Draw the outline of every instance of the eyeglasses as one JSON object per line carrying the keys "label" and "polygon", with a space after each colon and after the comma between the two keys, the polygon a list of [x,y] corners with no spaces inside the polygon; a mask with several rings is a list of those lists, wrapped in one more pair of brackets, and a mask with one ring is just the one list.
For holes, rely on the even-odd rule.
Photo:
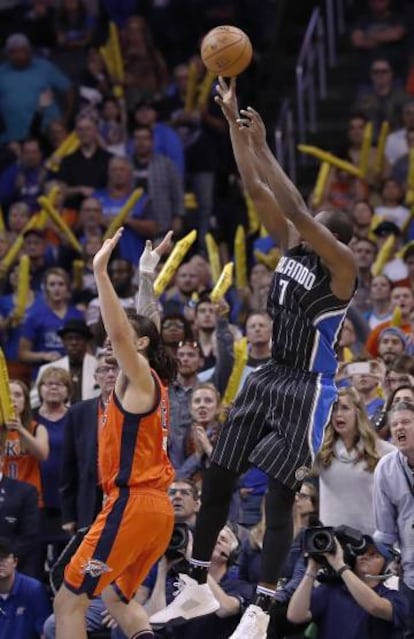
{"label": "eyeglasses", "polygon": [[100,374],[104,374],[110,372],[116,372],[118,371],[118,367],[114,366],[103,366],[101,367],[97,367],[95,371],[96,373]]}
{"label": "eyeglasses", "polygon": [[65,387],[66,385],[65,383],[56,381],[49,381],[47,382],[43,382],[42,385],[47,387],[51,387],[55,386],[60,387]]}
{"label": "eyeglasses", "polygon": [[170,488],[168,491],[168,495],[171,497],[176,496],[174,495],[180,494],[183,496],[194,496],[193,491],[189,488]]}
{"label": "eyeglasses", "polygon": [[178,320],[167,320],[163,323],[162,327],[163,329],[174,328],[184,328],[184,323],[180,320],[176,319]]}
{"label": "eyeglasses", "polygon": [[312,497],[309,495],[305,493],[300,492],[296,492],[296,497],[300,500],[312,500]]}
{"label": "eyeglasses", "polygon": [[199,351],[201,351],[201,348],[198,342],[196,341],[187,340],[183,340],[178,343],[178,348],[180,348],[187,345]]}

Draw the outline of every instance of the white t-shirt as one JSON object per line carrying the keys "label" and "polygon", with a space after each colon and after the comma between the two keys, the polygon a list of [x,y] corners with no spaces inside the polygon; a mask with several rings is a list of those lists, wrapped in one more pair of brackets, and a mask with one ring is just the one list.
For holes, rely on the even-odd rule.
{"label": "white t-shirt", "polygon": [[407,132],[405,128],[402,128],[390,134],[387,138],[385,149],[385,154],[389,163],[392,165],[400,158],[408,153]]}
{"label": "white t-shirt", "polygon": [[384,220],[389,221],[394,223],[401,229],[410,216],[410,211],[405,207],[400,205],[395,207],[383,206],[379,206],[375,208],[375,214],[379,216]]}

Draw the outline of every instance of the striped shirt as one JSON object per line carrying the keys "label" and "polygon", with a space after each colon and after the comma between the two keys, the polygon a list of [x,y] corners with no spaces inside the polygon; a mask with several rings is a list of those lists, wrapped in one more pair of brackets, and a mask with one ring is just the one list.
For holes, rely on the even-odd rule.
{"label": "striped shirt", "polygon": [[317,254],[302,247],[298,246],[288,251],[280,260],[275,271],[268,300],[268,310],[273,319],[273,335],[272,356],[277,363],[291,368],[318,373],[335,374],[337,368],[336,347],[349,302],[337,298],[331,291],[331,277],[329,271],[323,266],[320,258]]}

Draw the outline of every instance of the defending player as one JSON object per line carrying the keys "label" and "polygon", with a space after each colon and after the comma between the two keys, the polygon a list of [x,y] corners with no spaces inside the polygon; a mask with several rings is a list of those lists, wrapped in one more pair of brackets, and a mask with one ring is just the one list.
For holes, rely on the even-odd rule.
{"label": "defending player", "polygon": [[165,453],[167,408],[166,390],[160,380],[167,381],[174,373],[174,364],[162,346],[160,336],[153,322],[142,316],[128,317],[120,304],[107,273],[108,261],[123,232],[121,228],[112,239],[106,240],[94,259],[94,272],[97,285],[103,322],[121,372],[116,382],[115,389],[106,409],[99,431],[99,466],[102,486],[105,497],[103,509],[65,570],[65,579],[55,599],[56,639],[86,639],[84,616],[90,597],[101,594],[108,610],[129,639],[151,639],[153,635],[145,611],[132,597],[151,567],[163,554],[169,542],[173,527],[174,515],[167,492],[173,477],[173,470]]}
{"label": "defending player", "polygon": [[164,624],[181,617],[187,619],[213,612],[218,607],[206,582],[209,561],[218,532],[225,522],[236,479],[251,462],[270,476],[266,505],[266,531],[262,556],[262,572],[255,603],[249,607],[231,639],[265,639],[268,623],[268,612],[280,572],[286,559],[292,536],[292,509],[296,488],[311,464],[311,458],[318,451],[337,395],[334,381],[337,365],[335,349],[346,311],[356,286],[356,268],[351,250],[346,246],[352,237],[352,223],[345,214],[323,212],[312,218],[299,192],[282,170],[266,143],[266,132],[259,115],[250,108],[239,115],[234,80],[228,85],[220,78],[217,99],[229,123],[232,145],[240,174],[266,229],[277,241],[284,253],[275,271],[268,301],[268,309],[273,318],[272,360],[250,375],[235,402],[213,452],[211,466],[204,478],[200,512],[198,516],[189,576],[183,575],[185,586],[173,603],[149,619],[154,624]]}

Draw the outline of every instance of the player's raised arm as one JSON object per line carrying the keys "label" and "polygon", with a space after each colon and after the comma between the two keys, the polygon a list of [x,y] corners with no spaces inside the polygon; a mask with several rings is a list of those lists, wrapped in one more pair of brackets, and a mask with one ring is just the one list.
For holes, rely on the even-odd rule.
{"label": "player's raised arm", "polygon": [[152,241],[146,240],[145,248],[140,258],[139,265],[139,287],[136,302],[136,310],[138,315],[142,315],[152,320],[160,332],[161,326],[161,322],[158,303],[155,294],[153,285],[156,275],[156,268],[162,256],[170,251],[172,245],[171,240],[173,231],[169,231],[160,243],[154,250],[152,247]]}
{"label": "player's raised arm", "polygon": [[239,114],[236,93],[236,81],[233,77],[228,85],[220,76],[217,88],[216,101],[220,106],[229,124],[231,141],[236,162],[245,188],[251,197],[261,221],[269,233],[281,247],[283,251],[297,243],[297,235],[279,206],[274,194],[267,183],[261,176],[258,170],[257,161],[254,150],[249,138],[238,124]]}
{"label": "player's raised arm", "polygon": [[242,110],[238,121],[240,133],[248,137],[255,153],[267,167],[267,178],[276,199],[285,216],[292,222],[302,239],[306,241],[323,260],[331,275],[333,292],[341,299],[349,299],[354,289],[356,273],[356,268],[353,254],[347,245],[352,235],[352,227],[344,214],[333,212],[324,212],[312,217],[299,191],[283,170],[274,155],[270,161],[268,146],[262,144],[264,127],[261,117],[255,110],[250,107],[246,110]]}
{"label": "player's raised arm", "polygon": [[96,254],[93,261],[94,275],[98,291],[102,320],[114,354],[120,368],[129,381],[135,384],[139,383],[143,392],[152,393],[154,386],[149,365],[146,359],[137,352],[137,340],[146,338],[137,338],[124,310],[121,305],[108,275],[107,267],[110,257],[122,234],[123,228],[121,227],[112,238],[105,240],[101,248]]}

